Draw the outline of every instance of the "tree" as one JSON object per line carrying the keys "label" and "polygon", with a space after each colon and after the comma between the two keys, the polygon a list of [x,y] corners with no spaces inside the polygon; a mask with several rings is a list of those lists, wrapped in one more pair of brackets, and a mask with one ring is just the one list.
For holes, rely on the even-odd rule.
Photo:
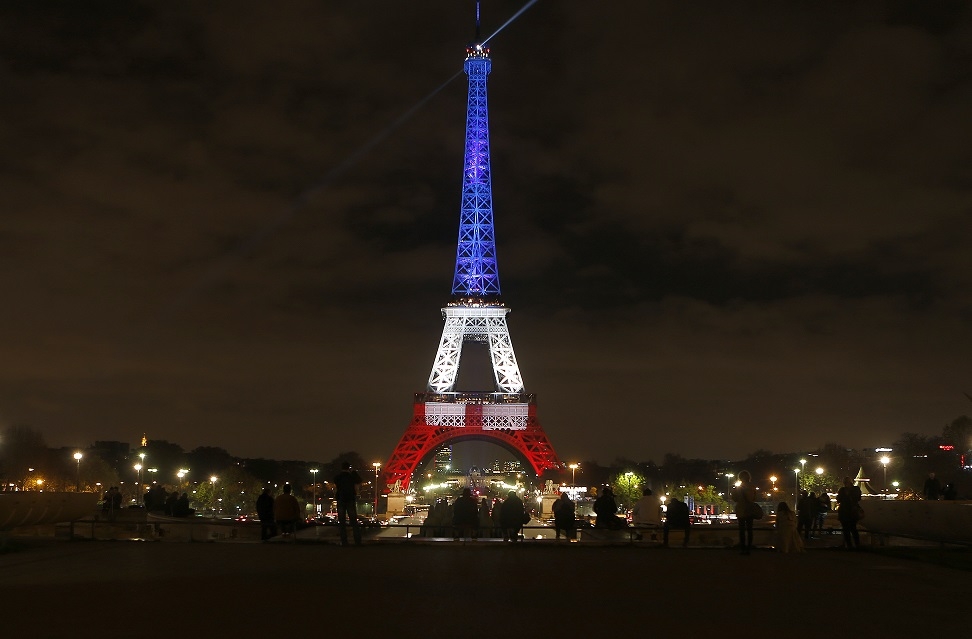
{"label": "tree", "polygon": [[612,489],[615,495],[618,505],[621,510],[625,510],[630,509],[637,500],[642,496],[642,492],[645,486],[645,480],[643,476],[634,471],[624,471],[615,475],[611,482]]}

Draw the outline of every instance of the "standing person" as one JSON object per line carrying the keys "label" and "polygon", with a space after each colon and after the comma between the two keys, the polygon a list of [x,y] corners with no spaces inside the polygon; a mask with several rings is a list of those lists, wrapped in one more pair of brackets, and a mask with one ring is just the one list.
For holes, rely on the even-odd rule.
{"label": "standing person", "polygon": [[260,496],[256,499],[255,506],[261,525],[261,540],[266,541],[276,535],[276,527],[274,517],[274,499],[268,488],[264,488]]}
{"label": "standing person", "polygon": [[519,538],[520,533],[526,516],[522,500],[511,489],[501,506],[501,521],[503,529],[504,541],[516,542]]}
{"label": "standing person", "polygon": [[805,540],[809,541],[811,537],[811,533],[818,516],[819,506],[819,499],[814,492],[809,492],[807,496],[806,503],[804,507],[806,512],[804,513],[805,521],[803,532]]}
{"label": "standing person", "polygon": [[643,495],[634,505],[632,511],[632,523],[637,530],[635,539],[642,540],[642,531],[650,531],[651,539],[657,539],[656,531],[661,527],[660,506],[658,499],[653,497],[653,492],[646,487],[643,491]]}
{"label": "standing person", "polygon": [[492,536],[491,533],[492,523],[490,511],[490,502],[487,497],[483,497],[479,505],[478,516],[478,537],[488,537]]}
{"label": "standing person", "polygon": [[923,487],[923,493],[926,500],[938,500],[941,494],[941,485],[934,472],[931,472],[925,481]]}
{"label": "standing person", "polygon": [[751,474],[744,469],[738,476],[739,484],[732,490],[732,498],[736,505],[735,507],[739,533],[741,555],[749,555],[753,545],[753,524],[755,512],[754,506],[756,498],[755,490],[751,483]]}
{"label": "standing person", "polygon": [[822,489],[818,499],[818,503],[816,523],[815,525],[818,534],[822,535],[823,533],[825,519],[827,514],[831,509],[831,501],[827,489]]}
{"label": "standing person", "polygon": [[691,528],[691,520],[688,505],[673,496],[666,510],[666,515],[663,530],[663,546],[668,547],[669,543],[669,530],[674,529],[684,531],[683,547],[687,547],[689,544]]}
{"label": "standing person", "polygon": [[562,530],[566,540],[574,539],[575,517],[575,504],[570,498],[567,492],[563,492],[558,500],[553,503],[553,509],[555,528],[555,539],[559,539]]}
{"label": "standing person", "polygon": [[498,497],[493,499],[490,517],[493,528],[492,537],[504,537],[504,532],[502,522],[502,510],[501,506],[502,502]]}
{"label": "standing person", "polygon": [[780,502],[777,507],[776,520],[776,526],[779,532],[781,543],[781,549],[783,553],[795,552],[800,553],[804,552],[804,545],[797,527],[796,517],[785,502]]}
{"label": "standing person", "polygon": [[350,463],[343,463],[341,472],[334,479],[336,494],[341,545],[348,546],[347,529],[347,521],[350,517],[355,545],[361,545],[361,533],[356,511],[356,487],[362,483],[360,476]]}
{"label": "standing person", "polygon": [[452,515],[453,537],[457,541],[461,538],[476,537],[475,531],[478,525],[478,510],[477,503],[471,493],[471,489],[467,487],[463,489],[461,495],[454,500]]}
{"label": "standing person", "polygon": [[296,497],[292,495],[292,487],[289,483],[285,483],[283,487],[283,493],[273,500],[273,519],[279,526],[282,535],[287,536],[296,533],[296,527],[297,521],[300,515],[300,508]]}
{"label": "standing person", "polygon": [[859,533],[857,529],[857,523],[859,519],[859,503],[862,497],[860,488],[854,485],[853,479],[849,477],[844,477],[842,486],[836,496],[838,518],[842,526],[843,542],[846,549],[858,550],[860,546]]}

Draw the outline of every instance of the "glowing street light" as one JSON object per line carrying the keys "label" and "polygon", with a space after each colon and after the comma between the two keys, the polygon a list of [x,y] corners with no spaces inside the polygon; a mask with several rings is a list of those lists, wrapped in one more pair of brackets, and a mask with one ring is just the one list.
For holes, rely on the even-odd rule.
{"label": "glowing street light", "polygon": [[73,454],[73,456],[77,463],[76,489],[76,492],[80,492],[80,465],[83,455],[80,451]]}
{"label": "glowing street light", "polygon": [[800,468],[794,468],[795,478],[795,500],[794,510],[798,509],[799,491],[799,478]]}
{"label": "glowing street light", "polygon": [[135,504],[138,505],[141,491],[141,474],[142,464],[137,463],[133,466],[137,473],[137,484],[135,490]]}
{"label": "glowing street light", "polygon": [[212,475],[210,479],[212,487],[212,498],[213,518],[216,519],[216,498],[215,485],[218,480],[218,476]]}
{"label": "glowing street light", "polygon": [[734,474],[730,473],[726,473],[727,485],[727,494],[726,492],[727,498],[727,500],[730,493],[731,493],[731,480],[733,476],[734,478]]}
{"label": "glowing street light", "polygon": [[572,486],[576,486],[576,482],[575,475],[576,471],[580,464],[574,463],[571,464],[569,464],[569,468],[571,469],[572,473]]}
{"label": "glowing street light", "polygon": [[318,513],[318,509],[316,499],[316,475],[319,471],[319,469],[310,469],[313,479],[313,510],[315,519]]}
{"label": "glowing street light", "polygon": [[[806,459],[800,459],[799,462],[801,465],[801,472],[802,474],[805,470]],[[802,486],[799,487],[802,488]]]}
{"label": "glowing street light", "polygon": [[776,490],[776,486],[775,485],[778,478],[774,475],[773,475],[769,478],[772,484],[772,489],[775,493]]}
{"label": "glowing street light", "polygon": [[889,456],[884,456],[879,459],[883,466],[884,476],[884,491],[886,494],[888,485],[887,482],[887,466],[890,461]]}
{"label": "glowing street light", "polygon": [[378,512],[378,480],[379,470],[381,466],[381,462],[373,462],[372,464],[375,470],[374,498],[374,516],[377,517]]}

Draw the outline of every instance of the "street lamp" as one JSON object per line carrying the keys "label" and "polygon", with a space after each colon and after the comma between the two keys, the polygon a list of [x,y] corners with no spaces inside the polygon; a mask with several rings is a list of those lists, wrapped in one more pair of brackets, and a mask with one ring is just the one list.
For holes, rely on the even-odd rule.
{"label": "street lamp", "polygon": [[727,494],[727,501],[731,492],[731,478],[735,475],[731,473],[726,473],[727,485]]}
{"label": "street lamp", "polygon": [[769,478],[772,484],[772,489],[775,493],[776,489],[776,488],[775,484],[778,478],[774,475],[773,475]]}
{"label": "street lamp", "polygon": [[137,484],[135,490],[135,504],[138,506],[141,489],[141,473],[142,465],[139,463],[137,463],[133,466],[137,473]]}
{"label": "street lamp", "polygon": [[886,474],[887,466],[890,461],[889,457],[884,456],[879,459],[883,466],[884,476],[884,492],[887,493],[887,476]]}
{"label": "street lamp", "polygon": [[76,492],[80,492],[80,464],[83,454],[79,451],[74,454],[74,458],[77,463]]}
{"label": "street lamp", "polygon": [[[801,472],[802,474],[805,470],[806,459],[800,459],[801,468]],[[799,487],[802,488],[802,486]]]}
{"label": "street lamp", "polygon": [[313,479],[313,509],[315,520],[318,513],[316,498],[316,475],[319,471],[319,469],[310,469]]}
{"label": "street lamp", "polygon": [[569,466],[572,472],[572,487],[577,485],[576,484],[575,475],[576,471],[579,466],[579,464],[575,463],[569,464]]}
{"label": "street lamp", "polygon": [[800,468],[794,468],[795,478],[795,503],[794,508],[795,512],[798,508],[799,492],[799,478]]}
{"label": "street lamp", "polygon": [[379,470],[381,466],[381,462],[373,462],[372,464],[375,470],[374,498],[374,516],[377,517],[378,505],[378,480]]}
{"label": "street lamp", "polygon": [[212,498],[213,518],[216,519],[216,501],[215,484],[219,478],[213,474],[210,478],[212,489]]}

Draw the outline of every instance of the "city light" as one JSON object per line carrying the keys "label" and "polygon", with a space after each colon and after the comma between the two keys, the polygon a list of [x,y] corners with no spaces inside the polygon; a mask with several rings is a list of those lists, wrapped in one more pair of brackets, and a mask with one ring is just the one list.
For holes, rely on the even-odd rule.
{"label": "city light", "polygon": [[76,488],[76,492],[80,492],[80,465],[83,454],[79,451],[73,454],[73,456],[77,463]]}

